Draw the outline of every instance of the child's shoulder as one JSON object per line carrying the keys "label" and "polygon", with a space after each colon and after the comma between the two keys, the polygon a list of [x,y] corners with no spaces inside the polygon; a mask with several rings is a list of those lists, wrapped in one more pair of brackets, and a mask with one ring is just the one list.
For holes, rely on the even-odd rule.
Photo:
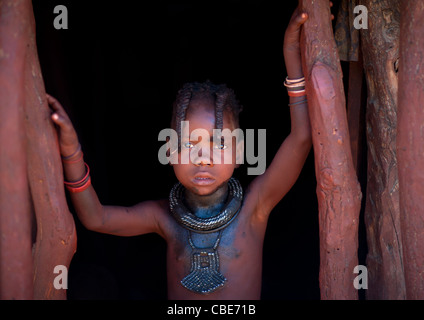
{"label": "child's shoulder", "polygon": [[143,210],[147,210],[151,212],[151,213],[160,214],[164,214],[169,215],[169,200],[167,199],[159,199],[155,200],[151,200],[143,201],[134,206],[136,209]]}

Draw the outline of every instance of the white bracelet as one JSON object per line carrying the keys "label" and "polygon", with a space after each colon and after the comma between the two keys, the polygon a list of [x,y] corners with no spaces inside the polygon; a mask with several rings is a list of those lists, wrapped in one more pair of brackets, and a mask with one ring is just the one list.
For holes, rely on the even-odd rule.
{"label": "white bracelet", "polygon": [[296,79],[290,79],[289,80],[288,75],[285,80],[285,83],[290,84],[296,84],[302,82],[306,81],[305,80],[305,77],[303,77]]}

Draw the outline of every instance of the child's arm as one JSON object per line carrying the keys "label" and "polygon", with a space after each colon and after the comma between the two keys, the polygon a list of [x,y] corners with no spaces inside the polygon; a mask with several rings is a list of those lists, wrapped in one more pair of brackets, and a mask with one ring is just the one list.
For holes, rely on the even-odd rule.
{"label": "child's arm", "polygon": [[[263,175],[259,176],[253,180],[249,188],[251,193],[256,194],[257,204],[257,217],[261,219],[266,219],[273,208],[284,196],[291,188],[296,181],[302,169],[311,148],[312,142],[307,103],[301,103],[290,107],[291,123],[291,132],[282,144],[269,167]],[[299,9],[296,9],[286,30],[284,42],[284,54],[287,73],[289,79],[298,79],[303,77],[301,62],[301,56],[299,43],[301,26],[308,19],[307,14],[299,12]],[[306,96],[301,97],[290,97],[290,104],[305,100]]]}
{"label": "child's arm", "polygon": [[[130,236],[154,232],[161,234],[161,230],[157,221],[157,216],[166,209],[166,204],[161,202],[153,201],[149,201],[143,202],[133,207],[103,206],[100,202],[92,185],[85,190],[77,193],[70,192],[70,196],[78,217],[82,223],[87,229],[99,232],[123,236]],[[47,95],[47,99],[50,106],[53,110],[52,119],[57,126],[57,130],[59,139],[60,151],[63,158],[68,158],[68,161],[63,161],[64,173],[65,181],[79,181],[86,173],[86,169],[76,132],[68,116],[63,108],[57,100],[49,95]]]}

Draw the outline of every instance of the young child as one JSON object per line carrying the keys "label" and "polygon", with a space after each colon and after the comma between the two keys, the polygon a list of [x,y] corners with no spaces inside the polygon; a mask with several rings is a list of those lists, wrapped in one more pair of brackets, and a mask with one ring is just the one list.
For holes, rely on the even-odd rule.
{"label": "young child", "polygon": [[[79,219],[87,229],[103,233],[124,236],[132,236],[155,232],[167,241],[167,275],[169,299],[259,299],[261,291],[262,249],[268,217],[274,207],[290,189],[298,178],[311,147],[311,136],[301,64],[299,41],[300,29],[308,16],[296,9],[285,33],[284,52],[288,76],[285,83],[290,97],[291,133],[284,141],[266,172],[255,178],[244,192],[237,181],[232,176],[236,166],[236,148],[228,148],[223,144],[214,145],[213,141],[191,141],[185,136],[179,136],[178,163],[172,166],[179,182],[171,191],[169,199],[142,202],[132,207],[102,206],[91,184],[88,166],[84,162],[77,135],[65,111],[57,100],[47,94],[48,102],[53,110],[52,119],[57,126],[66,184]],[[189,133],[196,129],[204,129],[213,137],[213,129],[220,128],[233,130],[238,128],[238,115],[241,109],[232,91],[224,85],[216,85],[209,82],[187,84],[179,92],[174,107],[172,126],[178,133],[182,121],[189,121]],[[191,150],[198,144],[211,149],[210,154],[200,152],[186,164],[181,163],[181,155],[184,148]],[[229,152],[233,156],[233,163],[215,163],[213,155],[223,156]]]}

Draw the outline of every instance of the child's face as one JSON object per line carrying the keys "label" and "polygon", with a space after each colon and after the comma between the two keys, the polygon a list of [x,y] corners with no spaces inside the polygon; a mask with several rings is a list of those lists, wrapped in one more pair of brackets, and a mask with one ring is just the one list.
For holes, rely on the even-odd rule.
{"label": "child's face", "polygon": [[[174,171],[177,178],[186,189],[198,195],[209,195],[213,193],[231,178],[236,167],[236,147],[235,138],[226,138],[223,145],[214,143],[213,138],[213,130],[216,129],[215,124],[215,110],[213,101],[204,99],[191,101],[187,111],[185,121],[188,121],[189,126],[188,135],[181,135],[181,151],[178,155],[178,164],[173,165]],[[235,124],[228,112],[224,112],[223,125],[223,129],[229,129],[231,132],[236,129]],[[210,140],[204,142],[202,138],[190,140],[190,136],[193,138],[192,132],[197,129],[202,129],[209,134]],[[182,164],[181,154],[187,148],[192,153],[188,164]],[[224,163],[224,156],[231,160]],[[209,155],[201,150],[209,150]],[[221,157],[221,162],[213,160]],[[228,139],[232,139],[232,143],[228,143]]]}

